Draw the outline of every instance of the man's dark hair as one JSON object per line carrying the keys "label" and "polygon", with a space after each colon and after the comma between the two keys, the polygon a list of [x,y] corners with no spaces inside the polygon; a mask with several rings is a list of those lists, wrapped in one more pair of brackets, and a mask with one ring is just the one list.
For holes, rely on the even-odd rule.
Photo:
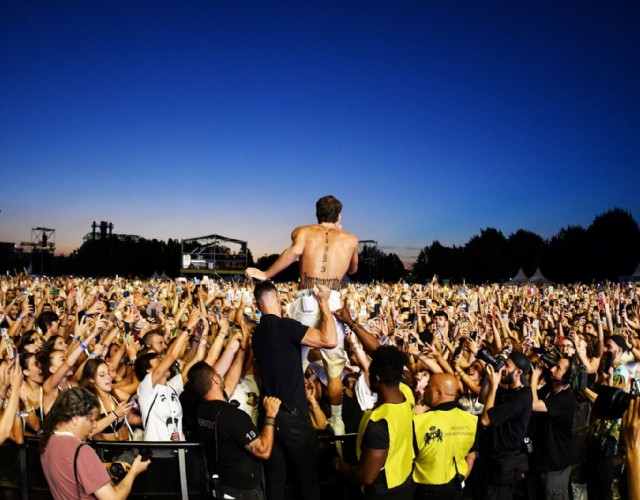
{"label": "man's dark hair", "polygon": [[263,296],[269,293],[273,292],[277,293],[277,289],[273,283],[267,280],[257,284],[254,289],[254,295],[256,302],[260,302]]}
{"label": "man's dark hair", "polygon": [[92,410],[99,407],[99,402],[96,396],[88,390],[84,388],[71,388],[62,392],[56,400],[44,420],[42,428],[43,429],[40,446],[40,452],[43,453],[50,438],[59,424],[70,421],[75,416],[88,416]]}
{"label": "man's dark hair", "polygon": [[135,362],[134,367],[134,371],[137,378],[139,382],[142,382],[145,377],[148,373],[148,371],[151,367],[151,361],[159,356],[154,352],[150,352],[138,356]]}
{"label": "man's dark hair", "polygon": [[385,385],[393,385],[401,382],[403,371],[403,367],[407,364],[408,360],[406,354],[398,349],[394,346],[381,346],[374,351],[371,357],[371,361],[369,369],[370,375],[379,377],[381,383]]}
{"label": "man's dark hair", "polygon": [[213,377],[214,371],[212,367],[204,361],[201,361],[194,364],[188,372],[188,380],[193,388],[200,397],[202,397],[210,390],[213,383]]}
{"label": "man's dark hair", "polygon": [[155,329],[155,330],[150,331],[145,334],[142,339],[143,343],[146,348],[150,348],[150,340],[154,335],[158,335],[162,337],[164,337],[163,332],[162,334],[160,330]]}
{"label": "man's dark hair", "polygon": [[27,351],[22,351],[24,352],[20,352],[20,363],[22,370],[27,370],[29,369],[28,364],[29,361],[32,357],[35,358],[37,363],[37,358],[36,353],[31,353]]}
{"label": "man's dark hair", "polygon": [[52,323],[59,320],[59,318],[57,314],[51,311],[44,311],[38,316],[37,320],[37,324],[43,334],[47,332]]}
{"label": "man's dark hair", "polygon": [[338,218],[342,210],[342,203],[333,196],[328,195],[319,199],[316,204],[316,216],[319,223],[326,222],[333,223],[338,221]]}
{"label": "man's dark hair", "polygon": [[448,321],[448,315],[443,309],[439,310],[434,314],[434,318],[440,316],[440,317],[444,317],[445,321]]}

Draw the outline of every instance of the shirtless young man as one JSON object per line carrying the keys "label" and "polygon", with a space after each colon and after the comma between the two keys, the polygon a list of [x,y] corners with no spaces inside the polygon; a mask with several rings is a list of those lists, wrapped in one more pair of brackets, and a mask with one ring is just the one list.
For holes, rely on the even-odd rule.
{"label": "shirtless young man", "polygon": [[[289,316],[308,326],[317,327],[321,318],[320,310],[313,294],[313,286],[324,285],[332,290],[330,305],[332,312],[341,308],[339,289],[343,275],[356,273],[358,265],[358,240],[354,235],[343,230],[341,224],[341,216],[342,204],[334,197],[329,195],[319,199],[316,204],[317,224],[298,227],[292,233],[292,245],[284,251],[272,266],[264,272],[254,268],[247,268],[245,276],[262,281],[271,278],[299,259],[300,269],[299,291],[296,295],[296,300],[289,305]],[[321,349],[328,376],[328,394],[332,412],[332,427],[335,435],[344,434],[344,424],[342,420],[342,382],[340,376],[345,365],[344,344],[344,329],[338,321],[338,346],[333,349]],[[309,351],[303,351],[304,359]]]}

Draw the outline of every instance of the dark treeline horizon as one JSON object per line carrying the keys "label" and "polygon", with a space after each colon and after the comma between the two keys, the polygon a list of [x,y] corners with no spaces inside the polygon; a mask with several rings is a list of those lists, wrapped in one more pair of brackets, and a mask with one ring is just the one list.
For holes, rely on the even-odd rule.
{"label": "dark treeline horizon", "polygon": [[521,269],[530,278],[538,268],[550,280],[562,283],[602,281],[606,280],[617,281],[620,277],[631,275],[640,261],[640,229],[630,212],[619,208],[615,208],[595,217],[588,229],[578,226],[568,226],[559,230],[554,236],[546,240],[535,233],[521,228],[507,237],[500,231],[490,227],[482,230],[462,246],[444,246],[437,240],[422,249],[412,270],[417,280],[421,282],[431,279],[434,274],[454,282],[482,283],[508,281]]}
{"label": "dark treeline horizon", "polygon": [[[506,282],[521,269],[530,278],[538,267],[546,277],[553,281],[565,283],[609,280],[616,281],[622,276],[631,275],[640,261],[640,229],[630,212],[619,208],[614,208],[594,218],[589,227],[566,226],[548,240],[527,229],[520,229],[506,237],[499,229],[488,227],[473,236],[463,245],[446,246],[435,240],[421,250],[415,264],[407,271],[396,253],[385,253],[375,246],[366,245],[361,248],[359,269],[352,280],[364,283],[375,280],[395,282],[401,279],[423,283],[431,280],[435,274],[454,283],[471,283]],[[180,275],[181,255],[181,242],[173,238],[168,241],[126,238],[122,240],[121,239],[87,240],[69,256],[53,257],[39,254],[13,255],[7,251],[0,252],[0,271],[9,273],[31,265],[33,274],[58,275],[111,276],[115,275],[149,277],[155,272],[174,277]],[[299,273],[296,262],[277,276],[280,281],[296,280]],[[271,254],[257,259],[256,266],[265,270],[279,255]],[[255,264],[249,249],[249,266]]]}

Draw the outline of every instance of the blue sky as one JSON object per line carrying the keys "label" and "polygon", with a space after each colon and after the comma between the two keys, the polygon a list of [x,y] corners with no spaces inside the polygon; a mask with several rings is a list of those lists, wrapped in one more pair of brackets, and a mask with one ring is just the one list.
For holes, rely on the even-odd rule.
{"label": "blue sky", "polygon": [[409,260],[436,238],[446,244],[462,244],[486,226],[496,227],[507,235],[523,227],[548,238],[567,225],[588,225],[596,215],[616,206],[629,210],[640,221],[640,203],[636,191],[640,177],[640,5],[636,2],[423,2],[117,1],[3,2],[0,8],[0,169],[4,183],[0,200],[0,241],[29,241],[32,226],[55,227],[59,253],[79,247],[93,220],[113,221],[116,232],[161,239],[192,237],[215,233],[247,241],[255,257],[285,249],[293,226],[314,222],[314,203],[321,195],[334,194],[344,203],[344,228]]}

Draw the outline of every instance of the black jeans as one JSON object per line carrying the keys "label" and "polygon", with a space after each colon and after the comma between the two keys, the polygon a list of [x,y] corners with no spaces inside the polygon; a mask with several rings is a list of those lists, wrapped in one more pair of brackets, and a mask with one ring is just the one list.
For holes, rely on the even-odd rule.
{"label": "black jeans", "polygon": [[611,500],[613,496],[614,461],[616,444],[615,438],[608,436],[603,444],[596,440],[590,440],[587,449],[587,492],[589,500]]}
{"label": "black jeans", "polygon": [[484,456],[478,458],[474,464],[474,470],[478,470],[477,482],[475,488],[471,487],[472,497],[475,500],[512,500],[515,494],[516,480],[513,484],[503,485],[496,485],[493,481],[495,470],[491,458]]}
{"label": "black jeans", "polygon": [[299,489],[299,497],[303,500],[320,500],[320,496],[317,473],[318,436],[311,424],[308,414],[290,414],[282,406],[276,418],[274,447],[271,454],[265,465],[266,487],[266,494],[267,500],[284,500],[285,494],[286,473],[287,461],[291,468]]}

